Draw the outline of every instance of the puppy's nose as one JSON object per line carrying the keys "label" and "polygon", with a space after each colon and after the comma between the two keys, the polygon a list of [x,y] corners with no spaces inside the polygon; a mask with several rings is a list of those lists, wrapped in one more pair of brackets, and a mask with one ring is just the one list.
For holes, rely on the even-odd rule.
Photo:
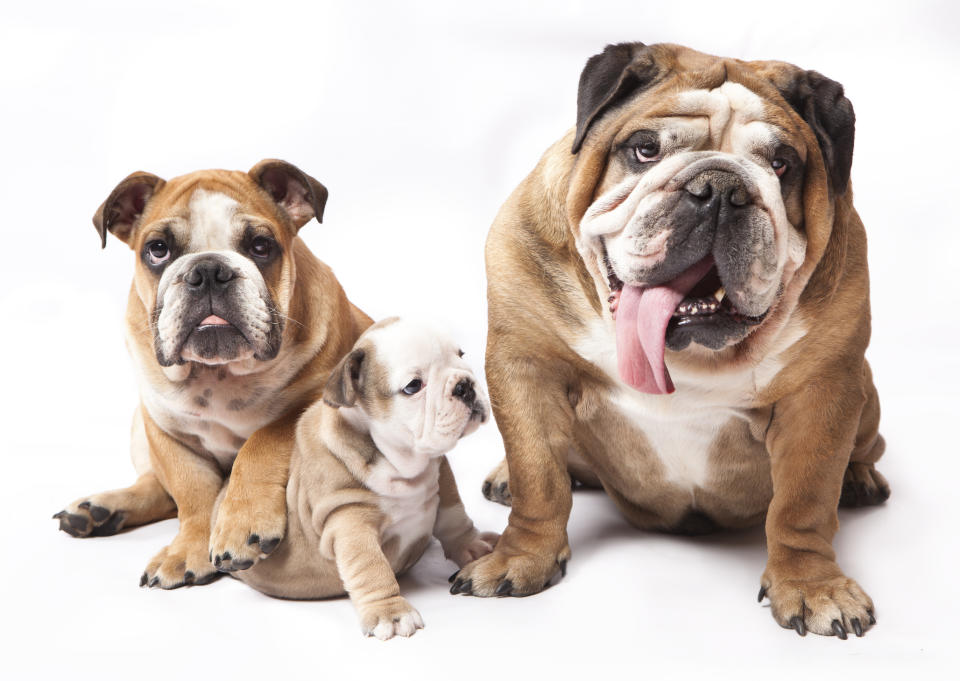
{"label": "puppy's nose", "polygon": [[193,265],[188,272],[184,275],[183,280],[187,285],[194,289],[222,287],[235,278],[236,274],[234,270],[225,263],[218,259],[202,259]]}
{"label": "puppy's nose", "polygon": [[473,381],[467,378],[464,378],[457,383],[453,390],[453,396],[459,399],[469,406],[472,406],[475,401],[476,397]]}

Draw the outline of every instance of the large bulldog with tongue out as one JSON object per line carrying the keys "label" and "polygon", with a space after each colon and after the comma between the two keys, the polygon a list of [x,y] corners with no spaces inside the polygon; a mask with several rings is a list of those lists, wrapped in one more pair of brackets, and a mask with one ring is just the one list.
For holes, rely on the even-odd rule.
{"label": "large bulldog with tongue out", "polygon": [[782,626],[829,635],[861,634],[876,621],[872,601],[837,565],[831,543],[838,523],[837,506],[875,504],[887,499],[889,488],[874,466],[885,446],[878,432],[879,402],[864,352],[871,334],[865,230],[853,207],[850,181],[855,115],[838,82],[782,62],[750,62],[712,57],[680,46],[614,44],[588,61],[579,81],[577,126],[554,144],[503,207],[491,230],[486,249],[489,309],[487,374],[493,409],[505,443],[506,459],[483,484],[486,497],[512,504],[510,522],[494,552],[465,567],[454,580],[453,591],[481,595],[526,595],[540,590],[565,566],[570,553],[565,527],[571,506],[571,480],[604,488],[628,519],[639,528],[692,534],[765,522],[769,553],[759,595],[770,599],[773,616]]}
{"label": "large bulldog with tongue out", "polygon": [[[135,172],[120,182],[97,211],[93,221],[104,246],[109,234],[126,243],[135,254],[135,272],[126,310],[126,339],[140,382],[140,401],[131,428],[131,454],[138,479],[131,487],[80,497],[55,514],[61,529],[75,537],[102,536],[177,515],[180,524],[177,537],[150,560],[140,578],[140,585],[167,589],[210,582],[221,572],[248,568],[277,547],[286,530],[286,487],[298,416],[321,395],[330,372],[372,321],[350,302],[330,269],[313,255],[297,233],[304,224],[323,215],[328,192],[322,184],[287,162],[265,159],[248,172],[219,170],[199,171],[166,181],[151,173]],[[229,483],[213,528],[210,523],[214,505],[227,477]]]}

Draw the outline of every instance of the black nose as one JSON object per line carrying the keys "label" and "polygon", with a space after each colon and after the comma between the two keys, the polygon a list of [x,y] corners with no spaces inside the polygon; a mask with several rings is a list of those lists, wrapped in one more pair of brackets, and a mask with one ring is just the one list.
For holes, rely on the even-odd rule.
{"label": "black nose", "polygon": [[466,378],[459,381],[453,389],[453,396],[461,400],[470,407],[474,403],[476,396],[473,381]]}
{"label": "black nose", "polygon": [[199,259],[183,277],[183,281],[192,288],[197,290],[204,289],[222,288],[237,276],[235,270],[219,259],[211,258]]}
{"label": "black nose", "polygon": [[724,204],[737,208],[743,207],[751,204],[752,200],[744,182],[737,174],[731,172],[716,170],[709,170],[698,175],[687,183],[684,188],[694,203],[712,207],[722,197]]}

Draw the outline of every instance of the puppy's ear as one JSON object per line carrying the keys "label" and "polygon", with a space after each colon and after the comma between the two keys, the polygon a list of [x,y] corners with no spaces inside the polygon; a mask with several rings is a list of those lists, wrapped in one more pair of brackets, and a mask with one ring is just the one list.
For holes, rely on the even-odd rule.
{"label": "puppy's ear", "polygon": [[602,53],[592,56],[587,62],[580,76],[577,100],[577,118],[576,133],[571,153],[578,153],[590,127],[600,115],[626,98],[650,86],[661,73],[651,50],[641,42],[608,45]]}
{"label": "puppy's ear", "polygon": [[266,159],[255,165],[249,172],[252,179],[268,193],[274,201],[289,217],[297,230],[314,217],[321,223],[328,193],[325,186],[293,165],[282,160]]}
{"label": "puppy's ear", "polygon": [[807,123],[817,138],[827,171],[832,191],[837,194],[844,194],[849,182],[854,146],[855,116],[852,104],[845,96],[843,86],[815,71],[801,69],[791,64],[780,62],[761,62],[756,65],[760,73],[773,83],[783,98]]}
{"label": "puppy's ear", "polygon": [[362,370],[366,354],[363,349],[354,349],[334,368],[325,386],[323,393],[323,401],[331,407],[351,407],[355,405],[358,393],[362,390],[363,379]]}
{"label": "puppy's ear", "polygon": [[137,222],[142,215],[150,198],[163,186],[164,180],[153,174],[139,171],[128,176],[117,185],[106,200],[100,206],[93,217],[93,223],[101,239],[102,247],[106,247],[106,237],[108,231],[126,243],[129,243],[129,239]]}

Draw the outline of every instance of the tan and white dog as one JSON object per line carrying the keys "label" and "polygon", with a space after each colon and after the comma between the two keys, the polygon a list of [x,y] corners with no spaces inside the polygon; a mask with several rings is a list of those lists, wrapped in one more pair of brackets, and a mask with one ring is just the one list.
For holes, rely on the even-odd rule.
{"label": "tan and white dog", "polygon": [[[137,258],[126,314],[126,340],[139,378],[141,402],[133,418],[131,454],[139,479],[129,488],[79,498],[57,514],[61,529],[76,537],[104,535],[176,515],[181,522],[177,537],[148,563],[140,584],[168,588],[209,582],[217,576],[211,553],[222,570],[241,569],[275,548],[284,532],[284,494],[297,417],[320,395],[332,367],[339,362],[371,320],[349,302],[331,270],[311,253],[297,233],[308,220],[321,220],[328,192],[324,186],[285,161],[265,160],[248,171],[200,171],[166,181],[149,173],[136,172],[118,184],[93,219],[104,246],[108,231],[128,245]],[[211,540],[211,511],[228,474],[231,481]]]}
{"label": "tan and white dog", "polygon": [[510,523],[494,552],[461,571],[452,590],[484,596],[535,593],[565,567],[571,478],[605,489],[628,519],[640,528],[693,533],[765,522],[770,557],[760,584],[778,623],[804,633],[860,635],[875,621],[872,600],[837,565],[831,543],[838,524],[837,505],[879,504],[890,492],[874,465],[883,452],[877,394],[864,353],[871,332],[865,231],[853,206],[849,181],[854,139],[854,112],[840,85],[820,74],[780,62],[748,62],[714,57],[677,46],[633,43],[610,46],[587,62],[580,79],[577,126],[552,147],[504,205],[491,228],[486,250],[489,310],[487,373],[493,407],[506,446],[506,461],[483,484],[486,496],[512,504]]}
{"label": "tan and white dog", "polygon": [[424,625],[419,614],[400,594],[396,577],[417,562],[433,536],[439,539],[445,555],[460,567],[491,551],[499,535],[479,532],[464,511],[446,453],[488,418],[490,405],[456,345],[422,325],[391,317],[369,328],[330,376],[322,397],[299,421],[287,492],[287,534],[272,556],[235,575],[259,591],[275,596],[301,599],[329,597],[348,593],[358,612],[364,633],[383,639],[411,635]]}

